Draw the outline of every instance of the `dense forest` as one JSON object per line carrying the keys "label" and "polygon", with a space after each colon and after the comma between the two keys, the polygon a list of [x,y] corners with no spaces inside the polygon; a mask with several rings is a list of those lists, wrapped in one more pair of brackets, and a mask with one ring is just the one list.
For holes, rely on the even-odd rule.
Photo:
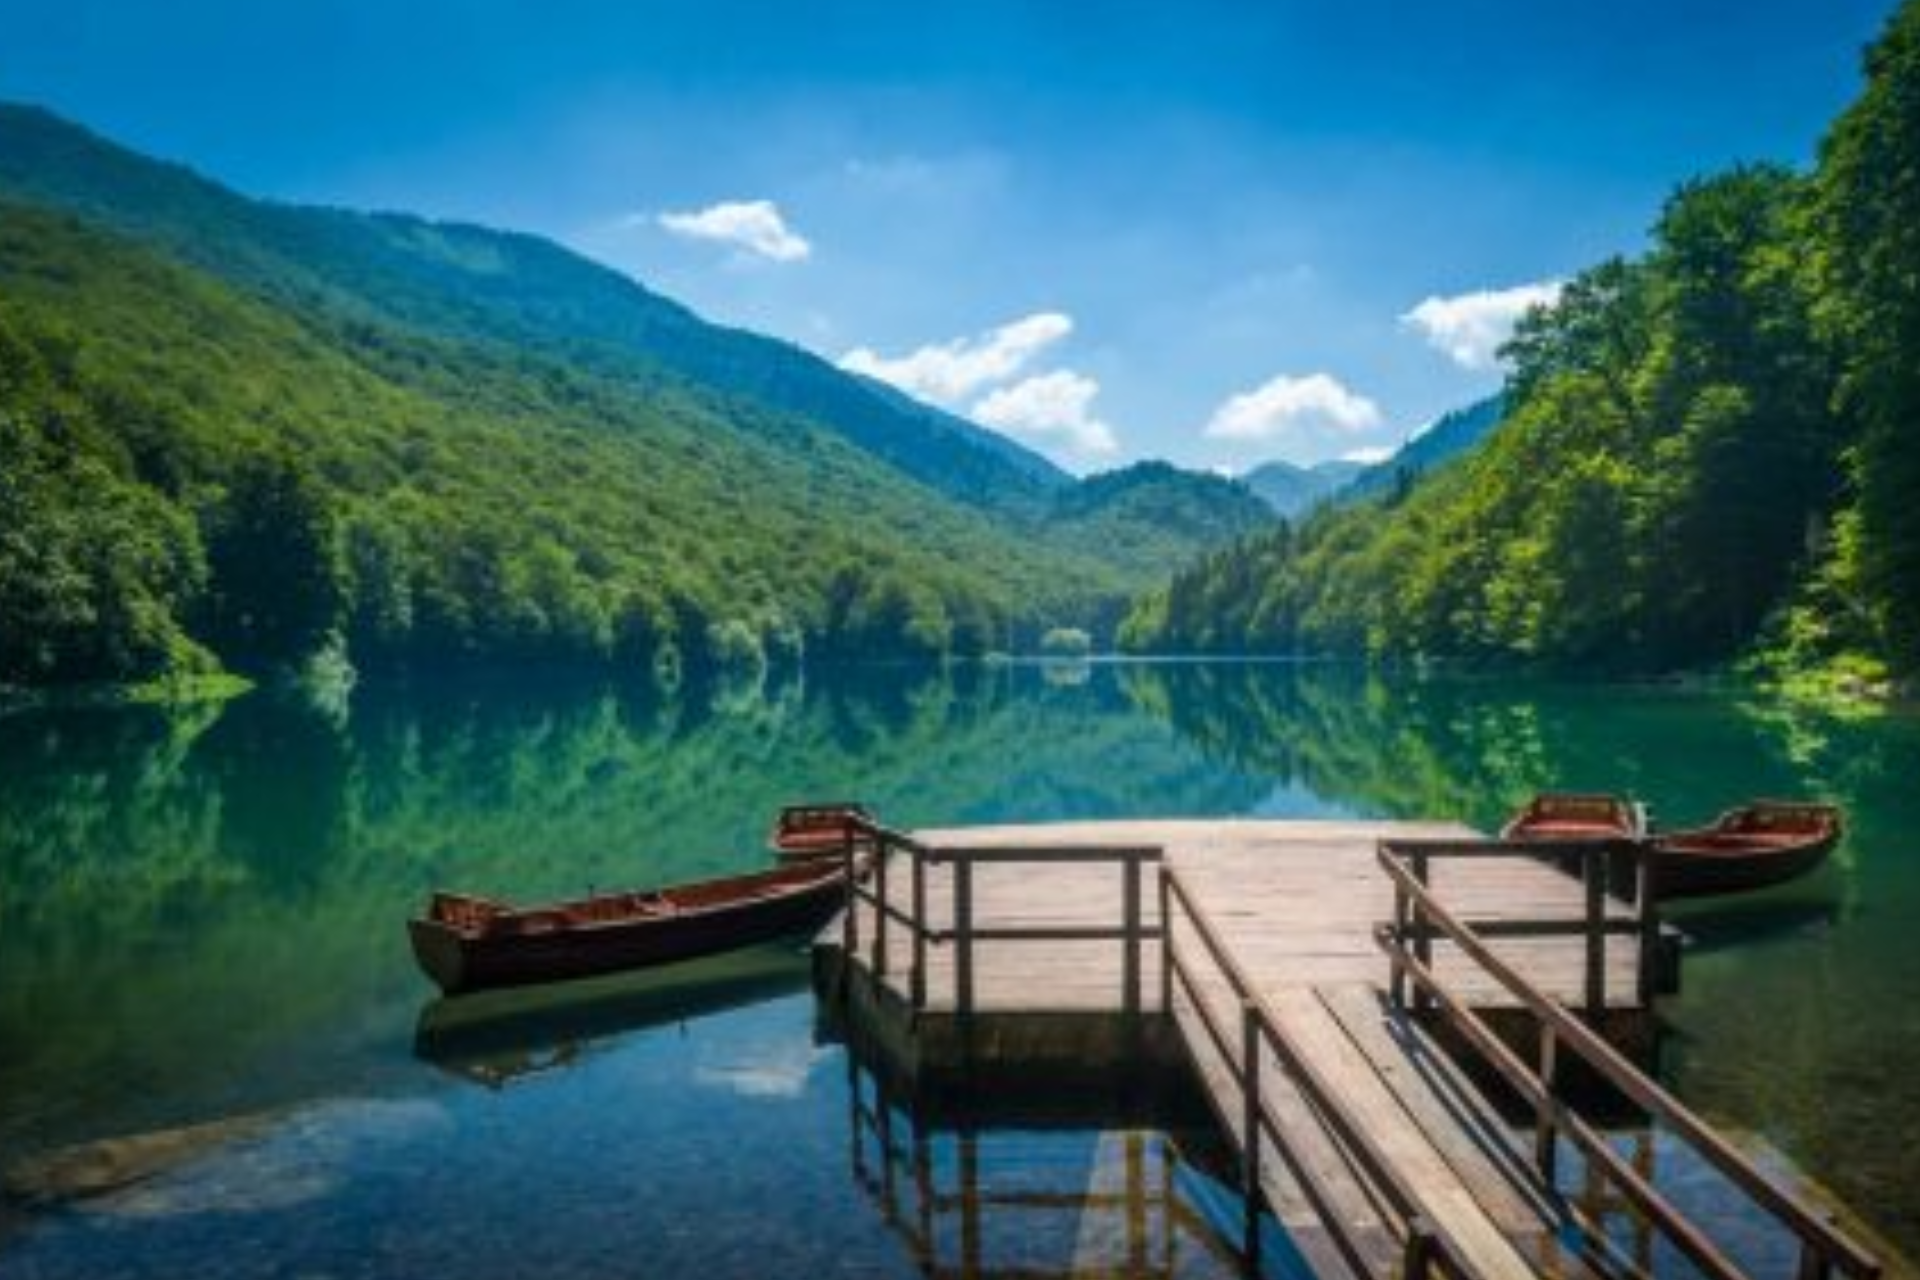
{"label": "dense forest", "polygon": [[1772,672],[1836,672],[1852,685],[1878,685],[1920,670],[1920,2],[1908,0],[1866,57],[1866,89],[1832,126],[1811,174],[1758,164],[1683,185],[1665,205],[1643,256],[1605,261],[1571,280],[1557,304],[1527,316],[1509,344],[1504,421],[1476,451],[1420,480],[1211,552],[1136,605],[1122,630],[1125,644],[1145,650],[1363,653],[1387,658],[1444,657],[1644,672],[1712,668],[1744,659]]}
{"label": "dense forest", "polygon": [[1128,597],[1205,546],[1264,525],[1271,516],[1249,491],[1214,477],[1146,466],[1079,483],[1017,446],[770,340],[709,326],[671,303],[542,241],[410,220],[262,205],[114,147],[37,110],[0,107],[0,686],[159,682],[229,671],[259,674],[350,662],[355,669],[501,663],[609,667],[650,677],[857,657],[928,659],[1029,646],[1056,625],[1110,632]]}

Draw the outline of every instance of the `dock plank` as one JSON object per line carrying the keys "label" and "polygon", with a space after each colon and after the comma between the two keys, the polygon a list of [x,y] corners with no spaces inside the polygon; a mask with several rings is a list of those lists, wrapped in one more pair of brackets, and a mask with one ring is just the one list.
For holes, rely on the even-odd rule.
{"label": "dock plank", "polygon": [[[931,850],[1158,847],[1262,1001],[1283,1021],[1289,1037],[1339,1089],[1338,1104],[1389,1157],[1426,1219],[1440,1227],[1477,1275],[1585,1277],[1586,1263],[1557,1239],[1550,1192],[1530,1186],[1489,1116],[1461,1108],[1432,1046],[1406,1024],[1390,1025],[1384,994],[1390,972],[1372,930],[1392,915],[1393,892],[1375,857],[1381,838],[1471,839],[1473,831],[1453,823],[1301,822],[1234,819],[1064,823],[924,831],[915,836]],[[1268,1145],[1259,1162],[1263,1196],[1317,1275],[1395,1275],[1406,1228],[1278,1062],[1265,1061],[1259,1084],[1293,1161],[1306,1163],[1323,1183],[1332,1218],[1316,1211],[1278,1152]],[[977,941],[973,954],[973,1016],[1111,1017],[1122,1009],[1125,967],[1121,941]],[[976,929],[1112,928],[1120,921],[1125,898],[1120,864],[1048,861],[974,864],[972,918]],[[1471,922],[1584,918],[1586,897],[1579,880],[1542,860],[1506,858],[1435,861],[1432,882],[1456,914]],[[1242,1142],[1237,1070],[1197,1024],[1196,999],[1236,1041],[1240,1003],[1218,970],[1171,1009],[1199,1081],[1231,1141]],[[1586,939],[1569,936],[1492,939],[1489,945],[1548,993],[1577,1006],[1586,999]],[[910,931],[893,922],[877,947],[872,909],[860,909],[855,963],[905,1002],[914,952]],[[1509,1009],[1517,1002],[1482,970],[1441,941],[1434,949],[1434,969],[1470,1006]],[[924,948],[926,1000],[915,1021],[958,1017],[958,947],[944,941]],[[1636,938],[1609,938],[1603,962],[1608,1007],[1634,1010],[1640,989]],[[934,930],[949,931],[956,918],[952,863],[925,868],[925,921]],[[1139,954],[1140,1010],[1160,1011],[1162,944],[1148,939]],[[1143,868],[1140,904],[1146,927],[1161,928],[1156,869]],[[911,878],[904,863],[889,867],[888,902],[911,913]],[[1194,958],[1199,941],[1183,928],[1173,938],[1183,957]],[[820,936],[823,949],[841,945],[837,923]],[[1631,908],[1608,899],[1609,915],[1630,920]]]}

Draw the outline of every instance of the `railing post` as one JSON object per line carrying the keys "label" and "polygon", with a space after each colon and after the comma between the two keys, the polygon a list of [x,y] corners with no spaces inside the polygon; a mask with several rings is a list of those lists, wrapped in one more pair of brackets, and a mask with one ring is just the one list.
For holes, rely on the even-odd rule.
{"label": "railing post", "polygon": [[1160,920],[1160,1012],[1169,1017],[1173,1015],[1173,988],[1172,955],[1173,943],[1171,871],[1164,860],[1159,864],[1158,889]]}
{"label": "railing post", "polygon": [[[1424,907],[1420,902],[1411,903],[1410,922],[1413,930],[1415,954],[1423,969],[1432,972],[1432,927],[1426,919]],[[1431,890],[1429,857],[1425,850],[1415,847],[1412,862],[1415,879],[1423,890]],[[1424,985],[1416,984],[1413,997],[1416,1011],[1424,1011],[1432,1006],[1432,997]]]}
{"label": "railing post", "polygon": [[1123,861],[1123,1012],[1130,1025],[1136,1025],[1140,1011],[1141,997],[1141,967],[1140,960],[1141,938],[1141,861],[1136,851],[1130,851]]}
{"label": "railing post", "polygon": [[1393,936],[1396,946],[1390,958],[1390,997],[1396,1009],[1405,1011],[1407,977],[1402,957],[1408,942],[1409,912],[1408,895],[1401,880],[1394,878],[1394,893]]}
{"label": "railing post", "polygon": [[872,972],[876,979],[884,978],[888,970],[887,941],[888,925],[888,867],[891,851],[884,842],[880,842],[875,857],[874,887],[876,903],[872,947]]}
{"label": "railing post", "polygon": [[1245,1252],[1249,1261],[1259,1263],[1259,1227],[1258,1206],[1261,1194],[1261,1087],[1259,1043],[1261,1031],[1258,1007],[1252,999],[1241,1000],[1243,1135],[1242,1190],[1245,1218]]}
{"label": "railing post", "polygon": [[1802,1240],[1796,1272],[1796,1280],[1828,1280],[1831,1274],[1830,1262],[1824,1253],[1816,1248],[1811,1241]]}
{"label": "railing post", "polygon": [[1407,1280],[1426,1280],[1431,1274],[1436,1251],[1434,1234],[1431,1227],[1423,1216],[1415,1215],[1407,1224],[1408,1233],[1403,1260],[1402,1276]]}
{"label": "railing post", "polygon": [[916,844],[906,847],[911,860],[911,883],[913,926],[912,947],[912,971],[910,975],[910,997],[913,1008],[917,1011],[925,1008],[926,998],[927,921],[926,916],[926,879],[924,850]]}
{"label": "railing post", "polygon": [[1606,853],[1604,846],[1590,846],[1585,851],[1582,862],[1585,894],[1586,927],[1585,950],[1585,996],[1589,1017],[1596,1022],[1604,1015],[1606,1006],[1605,975],[1606,944],[1605,915]]}
{"label": "railing post", "polygon": [[1550,1188],[1554,1184],[1557,1149],[1557,1136],[1553,1110],[1557,1073],[1557,1037],[1552,1025],[1543,1021],[1540,1025],[1539,1074],[1543,1089],[1543,1096],[1536,1109],[1535,1153],[1538,1170]]}
{"label": "railing post", "polygon": [[972,1017],[974,1001],[973,862],[966,853],[961,852],[953,857],[953,905],[955,940],[955,990],[956,1012],[963,1021]]}
{"label": "railing post", "polygon": [[850,968],[856,963],[859,934],[857,920],[860,897],[858,877],[858,849],[861,842],[856,838],[847,841],[843,848],[844,875],[846,886],[846,901],[843,913],[842,952]]}

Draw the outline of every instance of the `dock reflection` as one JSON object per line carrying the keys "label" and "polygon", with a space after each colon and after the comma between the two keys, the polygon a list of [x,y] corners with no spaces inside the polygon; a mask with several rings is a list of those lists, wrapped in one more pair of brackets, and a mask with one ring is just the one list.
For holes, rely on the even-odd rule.
{"label": "dock reflection", "polygon": [[1017,1110],[997,1115],[993,1095],[962,1103],[904,1097],[851,1051],[846,1058],[851,1172],[923,1275],[938,1280],[983,1280],[990,1277],[1135,1280],[1260,1275],[1245,1252],[1243,1203],[1232,1185],[1230,1158],[1185,1107],[1168,1112],[1164,1098],[1110,1111],[1111,1098],[1049,1110],[1012,1098]]}

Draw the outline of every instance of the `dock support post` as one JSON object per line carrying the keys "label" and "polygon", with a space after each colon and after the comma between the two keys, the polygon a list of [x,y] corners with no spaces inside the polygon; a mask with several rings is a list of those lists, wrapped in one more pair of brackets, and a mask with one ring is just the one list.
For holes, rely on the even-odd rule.
{"label": "dock support post", "polygon": [[961,1129],[958,1135],[959,1181],[961,1274],[967,1276],[981,1275],[983,1253],[980,1196],[980,1165],[977,1133],[971,1127]]}
{"label": "dock support post", "polygon": [[888,925],[888,865],[891,859],[891,851],[884,843],[878,848],[875,861],[874,887],[876,903],[872,947],[871,969],[875,978],[884,978],[888,971],[887,939]]}
{"label": "dock support post", "polygon": [[1173,975],[1172,970],[1173,926],[1171,906],[1172,893],[1169,879],[1170,871],[1163,861],[1159,867],[1158,888],[1160,931],[1160,1012],[1170,1018],[1173,1013]]}
{"label": "dock support post", "polygon": [[1403,1260],[1402,1275],[1405,1280],[1426,1280],[1432,1273],[1432,1266],[1436,1252],[1434,1232],[1425,1217],[1416,1215],[1408,1224],[1408,1235]]}
{"label": "dock support post", "polygon": [[913,1173],[916,1190],[916,1218],[919,1236],[916,1246],[916,1262],[926,1274],[936,1272],[936,1187],[934,1182],[932,1148],[925,1123],[916,1119],[913,1135]]}
{"label": "dock support post", "polygon": [[1148,1238],[1149,1230],[1144,1135],[1134,1131],[1124,1138],[1126,1182],[1125,1202],[1127,1274],[1138,1276],[1148,1274]]}
{"label": "dock support post", "polygon": [[1606,1007],[1605,974],[1605,913],[1606,853],[1600,849],[1589,849],[1583,858],[1583,874],[1585,894],[1585,997],[1589,1018],[1597,1024],[1604,1015]]}

